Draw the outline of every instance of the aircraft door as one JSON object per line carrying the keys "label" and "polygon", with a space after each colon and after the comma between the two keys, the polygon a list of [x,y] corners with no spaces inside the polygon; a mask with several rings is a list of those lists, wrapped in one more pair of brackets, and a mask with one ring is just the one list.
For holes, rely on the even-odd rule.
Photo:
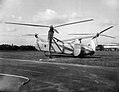
{"label": "aircraft door", "polygon": [[77,38],[74,43],[74,53],[73,51],[74,56],[79,56],[81,52],[81,45],[79,40]]}

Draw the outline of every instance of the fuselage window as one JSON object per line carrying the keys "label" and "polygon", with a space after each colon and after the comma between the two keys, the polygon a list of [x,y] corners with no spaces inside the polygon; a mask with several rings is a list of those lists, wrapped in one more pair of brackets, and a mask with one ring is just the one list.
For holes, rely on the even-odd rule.
{"label": "fuselage window", "polygon": [[43,46],[46,47],[46,45]]}

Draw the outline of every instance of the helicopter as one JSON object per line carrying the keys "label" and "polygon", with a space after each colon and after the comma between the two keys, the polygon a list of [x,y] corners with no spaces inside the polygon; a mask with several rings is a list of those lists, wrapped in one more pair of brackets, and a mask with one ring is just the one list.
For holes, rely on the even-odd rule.
{"label": "helicopter", "polygon": [[[112,28],[114,26],[111,26],[94,35],[86,34],[68,34],[71,35],[89,35],[87,36],[81,37],[77,37],[69,39],[61,40],[54,36],[54,32],[58,34],[59,34],[59,33],[56,28],[66,26],[75,24],[80,23],[91,21],[93,21],[93,19],[89,19],[87,20],[79,21],[75,22],[67,23],[59,25],[53,26],[52,24],[51,26],[43,25],[35,24],[25,23],[9,22],[7,21],[3,23],[8,24],[19,25],[26,26],[41,27],[49,28],[48,35],[47,34],[48,38],[47,41],[44,39],[40,37],[39,37],[37,33],[36,34],[32,34],[30,35],[34,35],[36,39],[36,44],[35,46],[37,50],[45,52],[48,52],[49,54],[48,56],[51,58],[54,52],[55,53],[61,55],[69,55],[75,57],[84,57],[88,55],[92,55],[96,52],[96,48],[97,44],[95,41],[95,39],[101,35],[102,36],[113,38],[114,38],[114,37],[106,35],[102,35],[102,33]],[[90,42],[89,43],[85,45],[81,43],[81,40],[85,39],[89,39],[87,38],[91,38]]]}

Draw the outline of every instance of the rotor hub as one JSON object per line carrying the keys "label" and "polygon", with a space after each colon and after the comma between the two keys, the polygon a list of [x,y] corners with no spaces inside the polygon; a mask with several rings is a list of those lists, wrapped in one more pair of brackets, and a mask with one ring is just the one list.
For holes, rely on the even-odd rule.
{"label": "rotor hub", "polygon": [[50,30],[53,30],[54,28],[52,24],[50,27]]}

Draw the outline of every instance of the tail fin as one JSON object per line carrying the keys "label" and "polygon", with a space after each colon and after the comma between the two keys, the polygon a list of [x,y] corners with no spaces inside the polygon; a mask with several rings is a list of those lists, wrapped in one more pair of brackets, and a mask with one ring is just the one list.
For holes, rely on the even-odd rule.
{"label": "tail fin", "polygon": [[36,41],[35,48],[40,51],[41,51],[41,44],[47,41],[43,39],[39,37],[38,38],[38,34],[35,34]]}
{"label": "tail fin", "polygon": [[[98,37],[104,32],[112,28],[114,26],[111,26],[107,28],[98,33],[94,36],[93,36],[91,40],[88,44],[88,46],[92,48],[94,52],[96,49],[97,44],[98,45],[97,37]],[[105,35],[101,35],[107,37],[113,38],[115,37]],[[96,41],[95,42],[95,40],[96,40]]]}
{"label": "tail fin", "polygon": [[42,41],[40,42],[45,42],[47,41],[42,38],[38,37],[38,34],[35,34],[35,38],[37,39],[37,42]]}

